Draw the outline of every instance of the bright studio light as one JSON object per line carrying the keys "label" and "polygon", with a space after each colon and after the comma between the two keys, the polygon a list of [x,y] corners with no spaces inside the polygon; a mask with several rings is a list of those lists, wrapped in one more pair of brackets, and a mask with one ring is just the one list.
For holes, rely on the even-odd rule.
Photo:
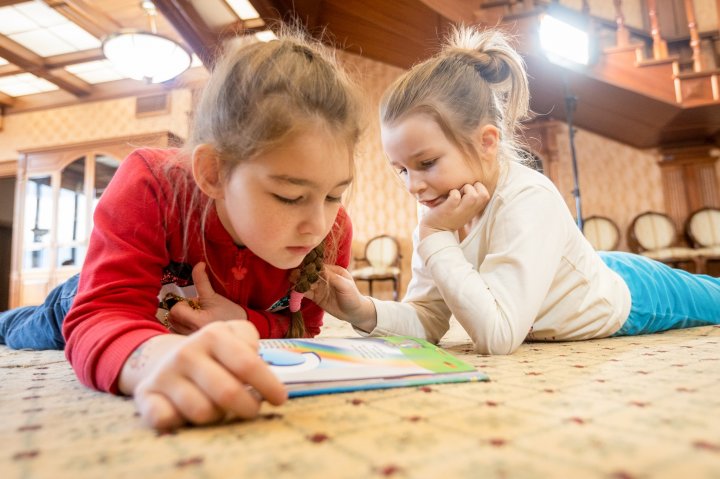
{"label": "bright studio light", "polygon": [[542,18],[540,23],[539,34],[541,46],[543,50],[551,61],[558,62],[570,62],[582,65],[588,65],[590,58],[589,52],[590,48],[589,36],[587,32],[560,19],[547,12]]}
{"label": "bright studio light", "polygon": [[191,56],[184,48],[174,41],[155,33],[135,30],[125,30],[112,35],[105,39],[102,46],[104,55],[112,62],[115,68],[128,77],[152,83],[160,83],[176,77],[188,69],[191,63]]}

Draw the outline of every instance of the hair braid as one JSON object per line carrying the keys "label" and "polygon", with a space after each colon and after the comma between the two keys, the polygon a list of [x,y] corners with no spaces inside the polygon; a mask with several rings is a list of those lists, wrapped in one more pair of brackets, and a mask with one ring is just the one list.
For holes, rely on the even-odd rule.
{"label": "hair braid", "polygon": [[321,272],[324,262],[325,244],[322,242],[309,253],[308,253],[299,267],[292,271],[290,275],[290,281],[293,282],[293,288],[290,294],[290,301],[291,321],[290,326],[286,334],[287,338],[304,337],[306,332],[304,321],[300,307],[303,296],[320,277],[319,273]]}

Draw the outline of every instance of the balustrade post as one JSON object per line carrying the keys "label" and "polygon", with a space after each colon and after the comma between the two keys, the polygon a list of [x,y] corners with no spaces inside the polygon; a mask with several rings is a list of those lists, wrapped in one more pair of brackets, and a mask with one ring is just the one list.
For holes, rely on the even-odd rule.
{"label": "balustrade post", "polygon": [[697,25],[693,0],[684,0],[684,4],[690,33],[690,45],[692,50],[693,66],[693,71],[699,72],[704,70],[704,66],[702,56],[701,54],[700,41]]}
{"label": "balustrade post", "polygon": [[615,18],[617,27],[616,36],[616,42],[617,46],[622,47],[629,45],[629,41],[630,37],[629,32],[625,25],[625,19],[624,14],[622,10],[622,0],[614,0],[615,12]]}
{"label": "balustrade post", "polygon": [[648,13],[651,25],[651,34],[653,41],[653,59],[663,59],[667,58],[668,54],[666,41],[662,37],[659,28],[657,17],[656,0],[648,0]]}

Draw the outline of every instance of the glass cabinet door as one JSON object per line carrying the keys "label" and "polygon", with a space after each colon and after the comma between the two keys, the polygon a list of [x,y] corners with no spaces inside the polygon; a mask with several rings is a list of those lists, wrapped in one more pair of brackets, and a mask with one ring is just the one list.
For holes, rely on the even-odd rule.
{"label": "glass cabinet door", "polygon": [[47,269],[50,265],[50,252],[51,230],[54,212],[53,207],[53,193],[50,175],[28,178],[24,207],[25,217],[23,237],[23,269]]}
{"label": "glass cabinet door", "polygon": [[100,154],[95,157],[95,169],[93,195],[93,210],[96,205],[100,197],[107,187],[111,179],[120,165],[120,161],[113,157]]}
{"label": "glass cabinet door", "polygon": [[48,174],[30,174],[25,185],[20,292],[20,305],[39,304],[51,289],[79,271],[85,259],[92,223],[92,213],[100,197],[120,164],[120,160],[107,155],[90,153],[77,157],[58,170]]}
{"label": "glass cabinet door", "polygon": [[81,157],[69,164],[61,171],[58,201],[57,243],[56,266],[80,266],[84,259],[88,233],[87,216],[87,198],[85,191],[86,157]]}

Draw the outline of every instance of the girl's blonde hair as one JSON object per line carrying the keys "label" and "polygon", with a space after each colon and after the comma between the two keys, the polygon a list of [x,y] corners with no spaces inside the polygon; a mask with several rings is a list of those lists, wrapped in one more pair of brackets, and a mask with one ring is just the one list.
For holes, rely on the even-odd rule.
{"label": "girl's blonde hair", "polygon": [[[238,164],[249,161],[277,147],[303,131],[309,124],[319,121],[335,136],[345,140],[349,151],[353,152],[360,135],[361,103],[357,89],[339,66],[331,50],[292,27],[282,27],[277,40],[236,46],[228,49],[216,63],[196,108],[190,138],[185,147],[185,157],[199,144],[210,144],[217,152],[220,160],[221,178],[226,179]],[[335,262],[341,229],[334,226],[324,242],[324,262]],[[301,337],[306,334],[302,315],[294,313],[292,318],[287,337]],[[299,269],[301,274],[292,276],[295,290],[298,283],[307,284],[305,260]],[[212,202],[203,207],[201,226],[204,232],[206,218]],[[312,274],[311,278],[317,281],[318,274]],[[318,255],[315,249],[310,255]]]}
{"label": "girl's blonde hair", "polygon": [[472,134],[479,125],[492,124],[500,130],[500,147],[499,158],[509,158],[520,159],[521,146],[516,135],[521,120],[528,116],[529,100],[529,90],[524,61],[501,31],[491,29],[480,31],[472,27],[458,26],[453,29],[441,51],[429,59],[415,66],[395,81],[381,99],[380,116],[382,124],[389,125],[411,114],[422,113],[430,115],[439,125],[448,139],[470,158],[477,158],[478,152],[472,140]]}

